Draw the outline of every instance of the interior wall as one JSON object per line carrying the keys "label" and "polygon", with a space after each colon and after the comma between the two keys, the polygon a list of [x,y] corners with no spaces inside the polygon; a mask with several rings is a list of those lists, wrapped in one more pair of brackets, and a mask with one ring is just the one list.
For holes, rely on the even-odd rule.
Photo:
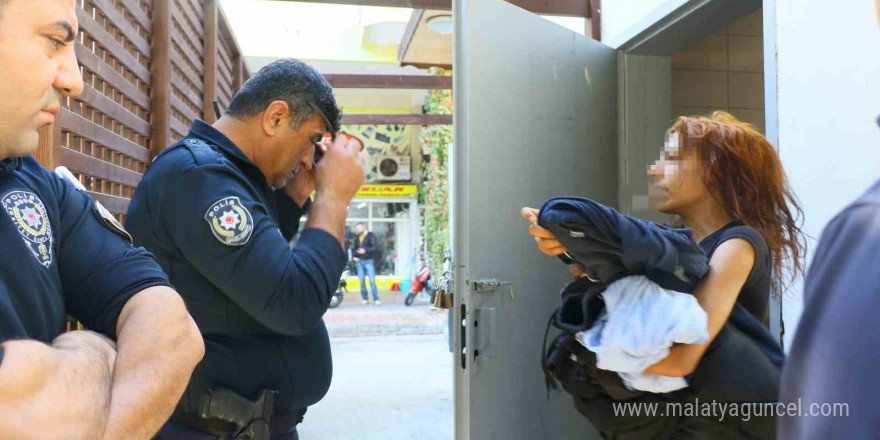
{"label": "interior wall", "polygon": [[762,133],[766,133],[765,122],[764,69],[763,50],[763,11],[759,9],[688,48],[687,50],[672,57],[672,116],[708,114],[716,110],[725,110],[742,120],[755,125]]}
{"label": "interior wall", "polygon": [[619,210],[625,214],[663,223],[669,223],[671,217],[651,209],[648,196],[648,187],[650,179],[647,175],[647,166],[658,159],[663,148],[664,136],[671,123],[670,85],[671,81],[671,66],[670,57],[625,54],[618,53],[618,139],[619,151],[618,196]]}
{"label": "interior wall", "polygon": [[[779,149],[781,158],[791,184],[804,210],[804,232],[814,238],[808,241],[808,265],[824,226],[880,177],[880,131],[875,121],[880,109],[880,59],[877,55],[880,44],[880,32],[874,2],[859,0],[838,0],[831,6],[824,0],[765,0],[765,8],[774,3],[776,54]],[[803,286],[799,280],[786,294],[783,308],[786,331],[786,347],[790,347],[803,306],[802,296]]]}
{"label": "interior wall", "polygon": [[672,217],[652,210],[648,193],[649,179],[646,174],[647,167],[658,159],[663,147],[664,136],[675,117],[682,115],[706,114],[716,110],[725,110],[765,132],[765,116],[763,37],[763,12],[759,9],[692,45],[686,50],[671,57],[620,53],[618,57],[619,135],[619,206],[621,211],[630,215],[664,223],[672,222]]}

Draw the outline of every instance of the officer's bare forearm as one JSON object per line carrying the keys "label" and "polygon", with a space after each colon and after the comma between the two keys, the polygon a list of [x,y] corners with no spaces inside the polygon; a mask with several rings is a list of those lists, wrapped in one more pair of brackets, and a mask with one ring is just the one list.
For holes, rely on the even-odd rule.
{"label": "officer's bare forearm", "polygon": [[23,440],[90,440],[102,437],[108,419],[110,395],[111,374],[115,353],[109,345],[84,332],[72,332],[61,335],[51,346],[35,341],[28,340],[10,341],[4,344],[5,355],[0,371],[0,438]]}
{"label": "officer's bare forearm", "polygon": [[117,327],[118,340],[117,345],[118,352],[113,377],[110,412],[104,440],[149,440],[168,419],[184,390],[195,366],[201,359],[204,353],[204,346],[197,327],[188,313],[181,298],[174,290],[166,287],[154,287],[141,291],[130,299],[123,309]]}
{"label": "officer's bare forearm", "polygon": [[306,229],[314,228],[323,230],[329,233],[336,238],[344,250],[345,222],[347,214],[348,203],[331,197],[324,196],[318,193],[310,208]]}

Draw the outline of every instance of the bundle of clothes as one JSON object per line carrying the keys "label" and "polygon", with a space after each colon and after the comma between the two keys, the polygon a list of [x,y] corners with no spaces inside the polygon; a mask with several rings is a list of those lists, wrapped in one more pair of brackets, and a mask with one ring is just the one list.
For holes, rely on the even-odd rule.
{"label": "bundle of clothes", "polygon": [[[777,400],[780,375],[784,356],[781,348],[761,322],[737,302],[724,326],[710,345],[694,372],[686,377],[668,377],[641,373],[648,367],[667,357],[674,343],[704,343],[708,340],[706,314],[693,296],[693,290],[709,270],[708,259],[687,229],[674,229],[656,223],[626,216],[588,198],[553,198],[542,207],[537,223],[552,232],[568,252],[561,257],[564,263],[577,266],[584,274],[561,290],[561,305],[547,323],[563,331],[546,350],[546,336],[542,362],[548,386],[555,388],[558,382],[574,399],[575,406],[606,439],[775,439],[775,413],[766,409]],[[663,409],[714,403],[754,406],[747,417],[722,417],[717,412],[709,414],[696,410],[667,414]],[[630,408],[657,406],[657,412],[620,412],[622,402]]]}

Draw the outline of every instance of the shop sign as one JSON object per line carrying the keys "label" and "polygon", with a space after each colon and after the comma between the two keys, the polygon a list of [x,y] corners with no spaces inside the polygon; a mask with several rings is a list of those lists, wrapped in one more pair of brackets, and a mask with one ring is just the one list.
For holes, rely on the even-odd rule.
{"label": "shop sign", "polygon": [[362,185],[357,193],[356,198],[393,197],[408,197],[417,194],[417,185],[399,185],[377,184],[370,184],[366,185]]}

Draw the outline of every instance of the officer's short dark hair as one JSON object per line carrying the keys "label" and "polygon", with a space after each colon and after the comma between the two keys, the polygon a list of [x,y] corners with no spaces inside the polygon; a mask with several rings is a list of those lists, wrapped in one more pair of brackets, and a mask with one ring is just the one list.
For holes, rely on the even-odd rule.
{"label": "officer's short dark hair", "polygon": [[342,111],[338,108],[329,83],[312,67],[298,60],[292,59],[281,59],[264,67],[248,80],[234,96],[225,113],[240,120],[246,120],[263,112],[274,101],[280,100],[287,103],[291,113],[293,127],[298,128],[309,119],[320,115],[316,108],[320,111],[330,124],[329,131],[338,132]]}

